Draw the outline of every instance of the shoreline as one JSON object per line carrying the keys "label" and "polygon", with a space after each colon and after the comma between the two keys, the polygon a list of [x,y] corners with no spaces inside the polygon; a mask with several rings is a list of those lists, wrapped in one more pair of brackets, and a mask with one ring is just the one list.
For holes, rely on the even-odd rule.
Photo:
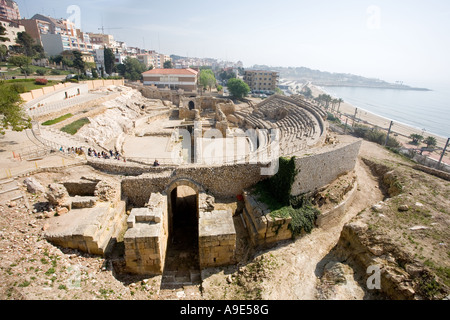
{"label": "shoreline", "polygon": [[[356,118],[362,120],[358,123],[367,124],[379,127],[387,131],[392,120],[394,123],[391,132],[394,133],[394,137],[403,145],[408,148],[419,148],[426,145],[421,144],[416,147],[408,143],[412,140],[408,137],[412,134],[416,134],[423,135],[425,138],[429,136],[436,138],[437,142],[437,147],[441,148],[441,150],[433,153],[425,152],[424,153],[433,158],[438,160],[446,143],[448,138],[427,131],[423,134],[423,130],[401,122],[378,115],[370,111],[358,107],[358,112]],[[340,113],[352,118],[355,113],[356,107],[344,101],[340,106]],[[326,90],[318,86],[309,83],[308,86],[311,90],[314,97],[316,97],[321,94],[329,94]],[[446,156],[443,161],[450,164],[450,157]]]}
{"label": "shoreline", "polygon": [[310,84],[319,87],[339,87],[360,88],[377,89],[390,90],[394,90],[415,91],[433,91],[432,89],[424,88],[420,88],[405,86],[397,86],[391,85],[393,86],[384,85],[386,86],[380,85],[382,86],[366,85],[362,85],[342,84]]}
{"label": "shoreline", "polygon": [[[364,111],[364,114],[370,114],[374,117],[377,117],[384,120],[389,121],[387,125],[384,129],[388,130],[389,124],[392,120],[396,124],[407,128],[416,131],[412,133],[423,134],[424,130],[420,128],[400,121],[388,118],[388,117],[377,114],[372,111],[365,109],[361,107],[356,107],[360,110]],[[425,130],[425,134],[424,139],[427,136],[432,136],[439,140],[443,141],[442,144],[442,148],[444,147],[446,142],[448,138],[442,135],[432,132]],[[329,92],[324,88],[320,86],[314,85],[310,85],[315,87],[319,91],[324,94],[335,95]],[[344,101],[345,103],[353,108],[351,115],[352,117],[356,108],[354,105],[353,105]],[[342,109],[342,104],[341,105],[341,111]],[[358,113],[359,118],[360,113]]]}

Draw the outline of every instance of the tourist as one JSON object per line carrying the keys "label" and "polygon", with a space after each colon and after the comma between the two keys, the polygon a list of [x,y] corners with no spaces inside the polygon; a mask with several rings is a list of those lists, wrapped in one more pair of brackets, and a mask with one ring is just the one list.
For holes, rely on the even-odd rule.
{"label": "tourist", "polygon": [[157,161],[159,160],[155,160],[154,164],[152,165],[155,167],[156,167],[160,166],[159,162]]}

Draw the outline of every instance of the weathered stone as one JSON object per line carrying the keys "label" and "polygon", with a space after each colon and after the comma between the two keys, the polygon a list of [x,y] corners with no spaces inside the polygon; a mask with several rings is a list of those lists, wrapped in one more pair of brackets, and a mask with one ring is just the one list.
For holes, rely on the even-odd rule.
{"label": "weathered stone", "polygon": [[56,214],[60,216],[66,214],[70,211],[66,208],[68,207],[58,207],[56,212],[58,213]]}
{"label": "weathered stone", "polygon": [[372,210],[376,212],[383,212],[383,206],[380,204],[376,204],[372,206]]}
{"label": "weathered stone", "polygon": [[50,203],[51,204],[55,206],[65,206],[69,200],[69,194],[64,186],[60,184],[53,183],[48,186],[48,190],[46,194],[46,197]]}
{"label": "weathered stone", "polygon": [[429,228],[425,226],[424,226],[415,226],[408,229],[412,231],[425,230]]}
{"label": "weathered stone", "polygon": [[398,208],[398,211],[402,212],[406,212],[409,211],[409,206],[405,204],[402,204],[404,205],[400,205]]}
{"label": "weathered stone", "polygon": [[345,284],[347,281],[345,277],[345,267],[342,263],[334,261],[332,261],[325,265],[323,279],[330,282],[334,284]]}
{"label": "weathered stone", "polygon": [[71,205],[73,209],[90,208],[94,207],[96,205],[97,199],[96,197],[83,197],[78,196],[71,198]]}
{"label": "weathered stone", "polygon": [[35,194],[39,192],[40,193],[45,193],[45,189],[40,182],[39,182],[33,177],[28,177],[23,182],[27,188],[27,191],[30,193]]}

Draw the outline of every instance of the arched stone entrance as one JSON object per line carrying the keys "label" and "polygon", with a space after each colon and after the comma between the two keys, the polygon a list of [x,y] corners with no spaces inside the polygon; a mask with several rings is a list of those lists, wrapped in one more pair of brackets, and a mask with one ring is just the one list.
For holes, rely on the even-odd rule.
{"label": "arched stone entrance", "polygon": [[195,102],[191,100],[190,102],[189,100],[188,106],[189,110],[194,110],[195,108]]}
{"label": "arched stone entrance", "polygon": [[168,210],[168,243],[165,262],[164,274],[168,275],[172,275],[181,279],[185,278],[185,282],[192,282],[192,272],[199,272],[200,267],[199,260],[199,194],[204,191],[201,186],[194,182],[188,179],[178,179],[170,184],[166,190]]}

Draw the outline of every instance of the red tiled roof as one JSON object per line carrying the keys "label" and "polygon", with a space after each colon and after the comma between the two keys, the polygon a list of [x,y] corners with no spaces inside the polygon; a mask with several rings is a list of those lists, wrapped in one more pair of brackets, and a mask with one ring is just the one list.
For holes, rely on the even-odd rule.
{"label": "red tiled roof", "polygon": [[197,71],[189,68],[187,69],[154,69],[144,72],[143,75],[197,75],[198,73]]}

